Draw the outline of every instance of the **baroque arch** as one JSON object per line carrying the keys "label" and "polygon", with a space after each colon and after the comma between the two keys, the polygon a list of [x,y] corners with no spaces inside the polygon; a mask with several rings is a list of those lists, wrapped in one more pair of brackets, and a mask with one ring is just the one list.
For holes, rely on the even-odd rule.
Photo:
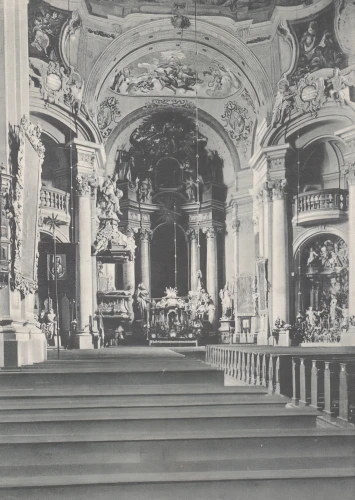
{"label": "baroque arch", "polygon": [[[106,144],[107,170],[110,171],[114,168],[114,164],[117,145],[121,135],[128,130],[133,130],[141,120],[148,116],[150,112],[157,113],[166,113],[168,112],[177,113],[194,120],[196,116],[196,109],[193,103],[189,103],[185,100],[175,101],[171,102],[171,106],[166,106],[165,100],[155,100],[152,106],[144,106],[133,111],[120,121],[109,138]],[[230,169],[230,182],[234,182],[234,176],[240,168],[240,161],[238,152],[234,143],[222,125],[212,116],[208,113],[199,109],[198,112],[199,122],[214,134],[215,137],[222,140],[219,147],[228,159],[225,163],[225,167]],[[228,165],[229,161],[232,165]]]}
{"label": "baroque arch", "polygon": [[181,49],[185,43],[188,50],[197,49],[198,55],[205,56],[215,60],[217,53],[224,63],[231,64],[237,71],[244,87],[248,90],[252,101],[257,102],[257,107],[267,111],[273,100],[273,93],[271,84],[265,70],[253,52],[239,39],[215,25],[211,31],[211,25],[207,22],[199,20],[195,30],[194,22],[192,22],[191,29],[187,32],[177,32],[178,37],[172,37],[172,32],[165,20],[157,20],[146,23],[138,30],[134,28],[117,37],[103,52],[97,60],[90,73],[85,92],[84,100],[92,106],[98,104],[100,95],[105,84],[113,73],[116,67],[122,69],[119,65],[134,52],[142,50],[154,52],[154,48],[166,47],[163,50]]}

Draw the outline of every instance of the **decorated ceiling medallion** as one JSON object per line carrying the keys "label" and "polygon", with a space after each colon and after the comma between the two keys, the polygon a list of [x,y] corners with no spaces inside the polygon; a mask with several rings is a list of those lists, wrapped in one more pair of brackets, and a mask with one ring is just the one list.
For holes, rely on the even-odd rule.
{"label": "decorated ceiling medallion", "polygon": [[236,101],[230,101],[225,104],[224,112],[221,119],[229,136],[240,150],[245,154],[250,143],[250,139],[253,123],[249,115],[248,109],[241,107]]}
{"label": "decorated ceiling medallion", "polygon": [[212,59],[204,54],[198,54],[198,58],[193,50],[167,50],[153,53],[141,57],[133,63],[122,68],[117,71],[110,83],[109,90],[116,94],[132,96],[144,96],[169,97],[174,96],[195,98],[197,93],[200,98],[224,98],[232,95],[241,90],[241,82],[233,70],[220,61]]}
{"label": "decorated ceiling medallion", "polygon": [[110,135],[115,125],[119,120],[121,114],[118,101],[115,97],[106,97],[99,106],[97,116],[97,124],[101,132],[103,137],[106,138]]}
{"label": "decorated ceiling medallion", "polygon": [[327,100],[325,93],[325,84],[323,78],[315,78],[311,75],[307,75],[299,81],[297,88],[299,99],[298,107],[304,112],[310,112],[312,116],[317,116],[318,112]]}

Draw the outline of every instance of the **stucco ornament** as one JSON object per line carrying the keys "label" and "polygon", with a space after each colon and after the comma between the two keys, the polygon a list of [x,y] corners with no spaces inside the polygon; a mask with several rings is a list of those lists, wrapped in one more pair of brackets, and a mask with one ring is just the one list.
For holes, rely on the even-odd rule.
{"label": "stucco ornament", "polygon": [[248,109],[241,107],[236,101],[228,101],[225,105],[224,112],[221,118],[222,122],[224,122],[224,126],[230,137],[241,150],[245,154],[250,141],[253,123],[249,115]]}

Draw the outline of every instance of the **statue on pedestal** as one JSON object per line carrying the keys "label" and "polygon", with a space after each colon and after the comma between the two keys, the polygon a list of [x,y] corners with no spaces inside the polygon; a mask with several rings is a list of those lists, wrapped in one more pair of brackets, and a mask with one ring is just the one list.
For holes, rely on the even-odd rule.
{"label": "statue on pedestal", "polygon": [[117,173],[113,176],[109,176],[104,182],[100,191],[99,201],[99,205],[103,216],[102,218],[114,219],[118,220],[118,215],[122,215],[120,208],[120,200],[123,196],[123,192],[117,188]]}
{"label": "statue on pedestal", "polygon": [[137,288],[136,293],[136,299],[142,320],[147,319],[147,323],[149,320],[149,315],[148,311],[149,311],[150,300],[149,293],[147,289],[143,283],[140,283]]}
{"label": "statue on pedestal", "polygon": [[219,296],[220,296],[222,307],[222,319],[230,319],[231,317],[233,304],[233,300],[232,298],[233,296],[230,289],[229,288],[228,284],[225,284],[224,288],[220,290]]}

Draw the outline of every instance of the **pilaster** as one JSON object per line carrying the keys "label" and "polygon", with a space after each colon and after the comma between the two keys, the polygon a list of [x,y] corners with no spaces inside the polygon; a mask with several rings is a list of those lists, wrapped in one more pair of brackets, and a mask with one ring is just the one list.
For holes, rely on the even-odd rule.
{"label": "pilaster", "polygon": [[[344,163],[342,170],[347,180],[349,194],[348,225],[348,240],[349,262],[349,295],[348,299],[349,303],[349,317],[350,319],[355,317],[355,125],[353,125],[337,132],[335,134],[345,142],[345,150],[343,153]],[[350,321],[349,331],[342,334],[341,341],[342,345],[355,345],[355,326],[351,326],[353,321]]]}

